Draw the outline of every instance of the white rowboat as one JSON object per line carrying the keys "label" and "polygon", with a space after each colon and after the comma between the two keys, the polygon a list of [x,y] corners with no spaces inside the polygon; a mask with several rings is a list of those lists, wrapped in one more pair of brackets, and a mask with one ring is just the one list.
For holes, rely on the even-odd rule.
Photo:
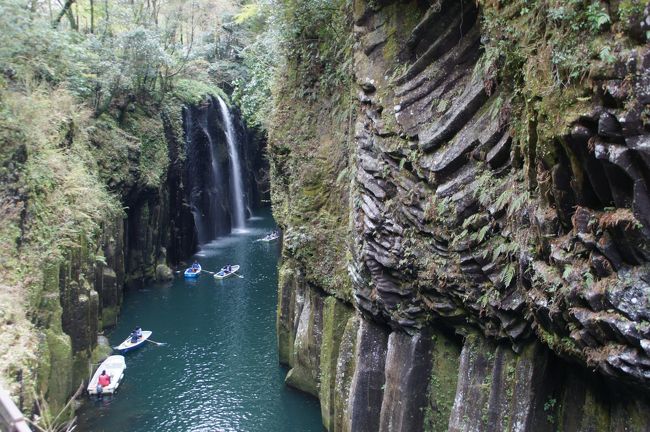
{"label": "white rowboat", "polygon": [[99,377],[104,370],[110,376],[110,384],[102,388],[102,394],[114,394],[123,378],[126,366],[124,357],[120,355],[114,355],[109,357],[101,363],[90,381],[88,385],[87,390],[90,395],[94,395],[98,394],[97,387]]}
{"label": "white rowboat", "polygon": [[226,272],[225,270],[221,270],[218,272],[214,274],[214,278],[217,279],[223,279],[233,275],[234,274],[240,269],[240,265],[233,265],[230,272]]}

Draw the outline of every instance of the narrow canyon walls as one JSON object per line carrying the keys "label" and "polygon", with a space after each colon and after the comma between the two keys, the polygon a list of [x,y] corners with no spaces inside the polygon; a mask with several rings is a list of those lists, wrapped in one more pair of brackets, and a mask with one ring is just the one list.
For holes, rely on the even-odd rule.
{"label": "narrow canyon walls", "polygon": [[[584,22],[572,30],[551,12],[533,8],[524,10],[519,2],[357,2],[342,14],[354,17],[339,28],[354,36],[349,49],[354,81],[328,88],[299,74],[320,69],[288,63],[288,80],[277,93],[283,123],[270,133],[274,211],[285,232],[278,324],[281,361],[292,367],[286,382],[320,398],[325,428],[338,431],[495,431],[588,431],[649,430],[648,410],[648,285],[648,173],[647,156],[650,59],[644,27],[650,8],[638,7],[632,17],[619,1],[604,6],[612,27],[590,26],[590,11],[577,8],[572,23]],[[550,62],[548,55],[560,52],[559,41],[594,53],[577,77],[559,58]],[[289,169],[311,151],[321,166],[339,167],[296,173]],[[311,89],[317,98],[290,99],[294,88]],[[600,57],[588,34],[610,49],[613,57]],[[352,113],[333,121],[329,116]],[[300,103],[300,113],[288,108]]]}

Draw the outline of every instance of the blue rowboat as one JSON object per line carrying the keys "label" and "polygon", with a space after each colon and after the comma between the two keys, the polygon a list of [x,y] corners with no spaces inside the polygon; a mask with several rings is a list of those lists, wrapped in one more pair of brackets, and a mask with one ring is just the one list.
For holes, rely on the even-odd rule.
{"label": "blue rowboat", "polygon": [[142,331],[142,335],[137,341],[133,342],[131,336],[126,339],[118,346],[113,348],[123,353],[127,352],[135,349],[141,346],[151,335],[153,331]]}
{"label": "blue rowboat", "polygon": [[184,273],[184,277],[187,278],[198,278],[201,272],[201,268],[200,264],[199,264],[197,269],[193,269],[192,267],[186,269]]}

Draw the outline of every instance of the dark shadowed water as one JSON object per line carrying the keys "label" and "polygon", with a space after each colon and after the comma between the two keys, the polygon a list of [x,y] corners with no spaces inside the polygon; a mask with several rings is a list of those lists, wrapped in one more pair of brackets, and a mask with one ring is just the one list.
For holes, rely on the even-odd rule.
{"label": "dark shadowed water", "polygon": [[275,323],[277,299],[277,264],[279,249],[278,243],[253,242],[275,226],[269,215],[249,222],[247,230],[216,241],[206,246],[196,257],[205,270],[215,270],[228,263],[241,265],[240,273],[244,278],[233,277],[219,282],[204,272],[196,282],[177,277],[171,284],[149,286],[142,290],[126,292],[119,324],[108,336],[113,346],[119,344],[136,324],[153,332],[151,339],[168,344],[164,346],[149,344],[139,350],[127,353],[125,377],[116,396],[110,400],[85,402],[80,410],[78,431],[134,432],[237,431],[291,432],[322,431],[318,401],[310,397],[286,387],[283,382],[285,371],[278,364]]}

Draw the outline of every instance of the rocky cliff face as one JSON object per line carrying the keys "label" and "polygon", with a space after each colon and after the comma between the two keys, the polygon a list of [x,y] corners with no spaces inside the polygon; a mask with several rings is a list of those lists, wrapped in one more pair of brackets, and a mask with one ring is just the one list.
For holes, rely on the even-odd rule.
{"label": "rocky cliff face", "polygon": [[[135,289],[152,280],[163,281],[173,277],[168,265],[177,264],[197,249],[198,236],[190,206],[191,194],[188,179],[194,167],[188,162],[199,152],[192,148],[191,135],[203,130],[215,137],[215,142],[209,142],[227,159],[227,147],[220,122],[202,126],[199,119],[216,116],[212,104],[183,107],[186,113],[191,111],[197,120],[183,122],[182,109],[177,106],[166,106],[159,110],[143,113],[137,108],[118,128],[112,119],[102,118],[93,121],[88,131],[90,148],[97,165],[98,177],[119,199],[124,211],[94,222],[97,229],[79,236],[77,240],[64,247],[61,255],[53,253],[37,268],[37,272],[24,283],[32,285],[30,295],[32,332],[39,341],[24,340],[28,367],[7,372],[13,394],[18,395],[21,408],[27,412],[33,410],[33,393],[46,398],[53,410],[60,408],[88,374],[88,363],[97,361],[105,348],[97,345],[97,332],[115,325],[125,289]],[[263,141],[256,139],[239,120],[237,124],[250,208],[257,208],[264,197],[264,175],[267,170],[261,158]],[[28,236],[30,219],[39,216],[29,196],[13,192],[18,202],[16,209],[23,208],[23,237]],[[223,196],[225,211],[223,229],[230,231],[228,194]],[[24,155],[19,163],[29,163],[29,157]],[[8,184],[20,183],[18,177]]]}
{"label": "rocky cliff face", "polygon": [[[330,130],[320,136],[320,143],[338,139],[338,146],[353,154],[348,171],[353,184],[339,184],[338,190],[349,195],[349,213],[339,212],[345,232],[349,281],[333,284],[327,272],[314,275],[312,263],[324,258],[310,252],[308,236],[323,236],[328,242],[344,243],[339,234],[328,237],[320,222],[323,210],[299,220],[287,216],[285,206],[303,202],[329,203],[332,190],[303,189],[308,180],[286,174],[287,161],[315,142],[308,136],[287,154],[279,151],[289,146],[274,141],[292,133],[272,132],[274,208],[286,230],[285,260],[281,271],[278,334],[281,360],[292,367],[286,382],[319,397],[327,430],[376,431],[609,430],[649,430],[647,415],[650,371],[648,281],[648,167],[650,54],[644,33],[650,9],[641,7],[628,14],[625,1],[599,6],[610,19],[611,29],[590,26],[593,9],[571,18],[574,25],[584,19],[584,30],[566,30],[556,9],[535,4],[524,10],[518,2],[356,2],[349,30],[356,37],[353,51],[356,103],[354,127],[339,123],[339,136]],[[566,47],[555,44],[562,39],[575,50],[597,50],[577,76],[558,56]],[[580,40],[597,30],[597,48]],[[302,188],[307,199],[284,193]],[[311,105],[314,116],[328,103]],[[325,175],[317,184],[336,184]],[[353,144],[340,140],[353,134]]]}

